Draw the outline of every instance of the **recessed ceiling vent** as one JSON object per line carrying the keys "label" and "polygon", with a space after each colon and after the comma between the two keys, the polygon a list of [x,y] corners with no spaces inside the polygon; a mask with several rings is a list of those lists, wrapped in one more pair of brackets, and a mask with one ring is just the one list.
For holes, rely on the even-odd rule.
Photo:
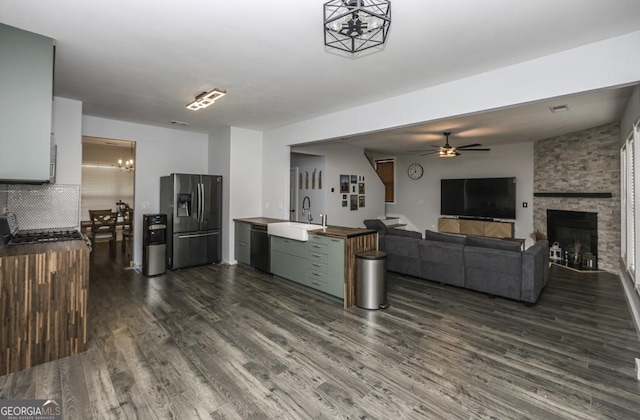
{"label": "recessed ceiling vent", "polygon": [[565,112],[569,110],[568,106],[565,103],[564,105],[560,105],[549,107],[549,108],[552,113]]}
{"label": "recessed ceiling vent", "polygon": [[190,124],[189,123],[175,120],[173,120],[172,119],[171,124],[182,126],[186,126]]}

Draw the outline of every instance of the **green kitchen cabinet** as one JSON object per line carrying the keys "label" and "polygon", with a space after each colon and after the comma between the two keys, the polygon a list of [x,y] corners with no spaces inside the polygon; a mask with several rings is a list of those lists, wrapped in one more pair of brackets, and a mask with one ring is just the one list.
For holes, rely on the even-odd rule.
{"label": "green kitchen cabinet", "polygon": [[309,235],[309,240],[305,242],[271,236],[271,273],[313,288],[340,298],[344,297],[344,240],[320,235]]}
{"label": "green kitchen cabinet", "polygon": [[248,265],[250,264],[251,252],[251,228],[249,224],[245,223],[235,222],[235,259],[240,263]]}
{"label": "green kitchen cabinet", "polygon": [[328,253],[328,279],[326,292],[332,295],[344,298],[345,259],[345,242],[343,239],[335,238],[329,238]]}

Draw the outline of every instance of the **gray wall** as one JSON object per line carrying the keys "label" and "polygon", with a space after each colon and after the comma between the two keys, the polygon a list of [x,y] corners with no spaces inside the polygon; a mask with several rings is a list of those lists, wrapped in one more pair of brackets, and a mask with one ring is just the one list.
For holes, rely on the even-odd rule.
{"label": "gray wall", "polygon": [[593,128],[539,141],[534,144],[534,192],[612,192],[613,198],[580,198],[534,197],[534,228],[546,234],[546,209],[598,212],[598,263],[600,269],[617,274],[620,251],[620,174],[619,123],[607,125]]}

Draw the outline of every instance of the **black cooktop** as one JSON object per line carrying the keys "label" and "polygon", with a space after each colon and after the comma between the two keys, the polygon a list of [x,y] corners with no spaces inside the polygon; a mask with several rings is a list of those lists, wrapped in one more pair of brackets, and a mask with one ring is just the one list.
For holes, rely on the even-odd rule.
{"label": "black cooktop", "polygon": [[45,230],[43,231],[19,231],[14,235],[9,244],[27,244],[47,242],[74,240],[82,240],[83,238],[81,234],[78,230]]}

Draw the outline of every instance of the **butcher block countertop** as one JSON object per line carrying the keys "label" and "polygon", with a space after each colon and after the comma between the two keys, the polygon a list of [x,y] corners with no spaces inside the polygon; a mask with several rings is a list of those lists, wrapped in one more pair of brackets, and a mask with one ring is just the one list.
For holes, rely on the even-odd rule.
{"label": "butcher block countertop", "polygon": [[[330,225],[324,228],[318,224],[318,229],[311,230],[307,231],[312,234],[345,239],[355,237],[377,233],[375,232],[377,231],[363,228],[355,228],[336,226],[332,226]],[[244,218],[234,219],[235,222],[251,224],[253,225],[266,226],[270,223],[287,222],[287,220],[261,217],[256,217],[254,218]]]}
{"label": "butcher block countertop", "polygon": [[234,219],[235,222],[244,223],[260,226],[267,226],[267,224],[272,223],[287,222],[287,220],[273,218],[261,217],[254,217],[252,218],[242,218]]}

